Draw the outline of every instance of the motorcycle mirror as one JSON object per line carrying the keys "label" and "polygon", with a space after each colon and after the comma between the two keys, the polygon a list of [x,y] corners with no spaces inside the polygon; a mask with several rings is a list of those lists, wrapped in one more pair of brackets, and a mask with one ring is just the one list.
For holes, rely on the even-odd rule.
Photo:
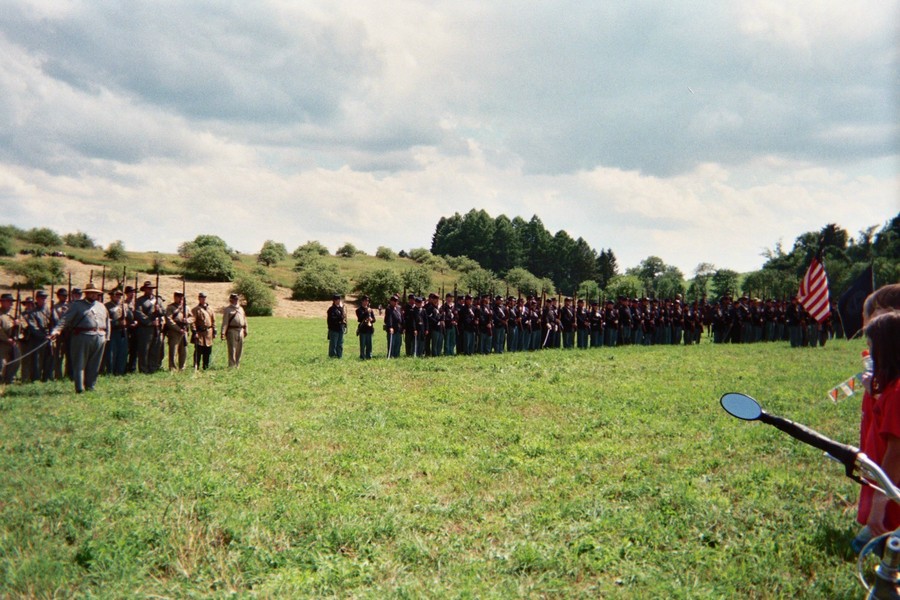
{"label": "motorcycle mirror", "polygon": [[759,419],[762,413],[762,409],[756,400],[744,394],[738,393],[728,393],[721,396],[720,403],[723,409],[731,415],[739,419],[751,421]]}

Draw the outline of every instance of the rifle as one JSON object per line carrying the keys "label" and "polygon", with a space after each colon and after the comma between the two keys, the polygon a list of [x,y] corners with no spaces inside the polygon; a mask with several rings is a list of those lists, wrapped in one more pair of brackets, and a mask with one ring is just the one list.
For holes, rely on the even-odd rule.
{"label": "rifle", "polygon": [[123,272],[121,281],[118,286],[121,287],[124,295],[124,288],[127,281],[126,272],[127,272],[127,268],[124,264],[123,267]]}
{"label": "rifle", "polygon": [[105,274],[106,268],[104,264],[102,271],[101,280],[101,299],[104,300],[106,295],[105,288]]}
{"label": "rifle", "polygon": [[72,284],[72,280],[71,271],[69,271],[68,274],[68,282],[67,297],[67,301],[70,301],[71,297]]}
{"label": "rifle", "polygon": [[187,346],[187,308],[186,285],[184,275],[182,275],[182,299],[183,307],[182,305],[183,331],[182,342]]}
{"label": "rifle", "polygon": [[92,268],[89,272],[89,284],[92,284],[93,282],[93,270]]}

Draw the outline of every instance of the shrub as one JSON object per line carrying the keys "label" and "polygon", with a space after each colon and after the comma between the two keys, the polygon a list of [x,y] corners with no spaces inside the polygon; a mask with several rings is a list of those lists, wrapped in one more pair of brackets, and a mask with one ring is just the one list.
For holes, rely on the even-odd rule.
{"label": "shrub", "polygon": [[416,266],[406,270],[401,274],[401,278],[403,286],[408,292],[419,294],[425,293],[430,288],[432,283],[430,270],[423,266]]}
{"label": "shrub", "polygon": [[8,265],[7,269],[16,275],[25,278],[25,287],[34,288],[42,287],[53,283],[59,283],[63,281],[64,277],[64,271],[63,264],[60,260],[53,258],[46,259],[42,258],[32,257],[20,262],[13,262]]}
{"label": "shrub", "polygon": [[329,252],[326,246],[315,240],[311,240],[300,246],[293,252],[293,257],[298,259],[302,255],[308,253],[317,254],[323,256],[327,256]]}
{"label": "shrub", "polygon": [[365,254],[358,249],[351,243],[347,242],[336,251],[336,256],[347,258],[351,258],[358,254]]}
{"label": "shrub", "polygon": [[271,266],[288,257],[288,253],[284,244],[275,242],[270,240],[264,242],[256,261],[266,266]]}
{"label": "shrub", "polygon": [[115,261],[124,261],[126,257],[125,247],[121,240],[117,240],[109,244],[103,255],[108,259]]}
{"label": "shrub", "polygon": [[240,295],[246,300],[245,311],[248,316],[272,316],[276,303],[276,297],[274,291],[265,282],[258,278],[253,276],[245,276],[237,279],[231,291]]}
{"label": "shrub", "polygon": [[409,251],[408,256],[412,259],[417,262],[422,263],[426,261],[433,256],[429,250],[425,248],[414,248]]}
{"label": "shrub", "polygon": [[178,249],[178,254],[184,258],[189,258],[204,248],[218,248],[228,255],[232,255],[233,251],[222,238],[215,235],[203,234],[198,236],[192,241],[182,243]]}
{"label": "shrub", "polygon": [[197,280],[230,281],[234,280],[234,266],[230,254],[220,247],[210,246],[199,249],[184,262],[185,274],[188,278]]}
{"label": "shrub", "polygon": [[480,264],[476,261],[466,256],[459,256],[455,257],[451,256],[446,256],[445,259],[450,267],[455,270],[465,273],[481,268]]}
{"label": "shrub", "polygon": [[329,300],[335,293],[343,295],[349,291],[349,282],[339,272],[335,265],[322,263],[314,268],[304,269],[298,276],[292,288],[292,300]]}
{"label": "shrub", "polygon": [[389,298],[392,294],[400,292],[403,285],[403,281],[398,273],[390,269],[377,269],[360,277],[357,281],[356,289],[360,294],[364,294],[370,296],[372,305],[381,305],[386,306]]}
{"label": "shrub", "polygon": [[323,259],[321,255],[314,253],[306,252],[308,253],[302,253],[296,257],[296,262],[294,267],[294,271],[299,272],[312,268],[324,268],[326,263]]}
{"label": "shrub", "polygon": [[95,241],[85,233],[80,231],[73,233],[65,234],[62,239],[64,244],[68,246],[83,249],[92,249],[96,247]]}
{"label": "shrub", "polygon": [[12,256],[15,252],[13,244],[12,238],[6,235],[0,234],[0,256]]}
{"label": "shrub", "polygon": [[464,289],[470,290],[477,293],[492,293],[499,288],[499,282],[492,271],[480,268],[475,270],[465,273],[461,279],[461,283]]}
{"label": "shrub", "polygon": [[397,254],[389,248],[384,246],[379,246],[376,251],[375,255],[377,258],[389,261],[395,260],[397,258]]}
{"label": "shrub", "polygon": [[61,246],[63,242],[59,235],[50,229],[46,228],[33,228],[26,233],[26,240],[32,243],[49,248],[52,247]]}

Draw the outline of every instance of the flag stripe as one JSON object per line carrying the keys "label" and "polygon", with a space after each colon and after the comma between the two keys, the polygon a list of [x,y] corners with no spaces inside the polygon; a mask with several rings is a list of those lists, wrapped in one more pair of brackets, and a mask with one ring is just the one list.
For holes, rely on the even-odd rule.
{"label": "flag stripe", "polygon": [[825,320],[831,314],[826,273],[822,264],[818,259],[814,257],[800,285],[798,296],[799,301],[810,315],[818,322]]}

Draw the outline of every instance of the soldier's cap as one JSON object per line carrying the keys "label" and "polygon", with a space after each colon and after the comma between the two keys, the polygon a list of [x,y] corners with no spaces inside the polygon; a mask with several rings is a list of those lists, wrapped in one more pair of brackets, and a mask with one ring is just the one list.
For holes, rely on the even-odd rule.
{"label": "soldier's cap", "polygon": [[155,287],[152,282],[148,280],[144,282],[140,288],[140,290],[148,289],[156,289],[156,285]]}
{"label": "soldier's cap", "polygon": [[8,293],[3,293],[0,297],[0,301],[14,301],[12,294]]}
{"label": "soldier's cap", "polygon": [[439,298],[439,296],[437,294],[433,293],[429,293],[428,298],[431,299]]}
{"label": "soldier's cap", "polygon": [[122,290],[118,289],[115,289],[110,292],[112,296],[119,296],[123,295],[124,292]]}
{"label": "soldier's cap", "polygon": [[202,297],[205,298],[207,297],[207,294],[206,293],[201,291],[201,292],[198,293],[198,297]]}
{"label": "soldier's cap", "polygon": [[239,295],[236,293],[232,293],[229,295],[229,299],[235,299],[239,298]]}
{"label": "soldier's cap", "polygon": [[497,300],[501,300],[503,299],[502,296],[498,295],[493,299]]}
{"label": "soldier's cap", "polygon": [[131,286],[127,286],[124,288],[124,292],[126,293],[130,293],[134,292],[134,288]]}
{"label": "soldier's cap", "polygon": [[36,293],[36,297],[41,298],[47,298],[48,296],[47,292],[43,290],[38,290]]}
{"label": "soldier's cap", "polygon": [[23,301],[24,304],[34,303],[34,301],[32,297],[26,297]]}
{"label": "soldier's cap", "polygon": [[72,294],[82,294],[82,289],[78,287],[74,287],[73,289],[72,287]]}
{"label": "soldier's cap", "polygon": [[451,291],[450,293],[446,293],[445,296],[447,298],[453,298],[454,295]]}
{"label": "soldier's cap", "polygon": [[370,300],[369,296],[367,295],[363,295],[360,299],[360,301],[366,301]]}
{"label": "soldier's cap", "polygon": [[410,293],[409,295],[408,293],[407,299],[413,299],[415,298],[415,294]]}
{"label": "soldier's cap", "polygon": [[389,299],[389,301],[395,301],[393,302],[399,301],[399,297],[396,295],[392,295]]}
{"label": "soldier's cap", "polygon": [[423,297],[419,296],[415,296],[417,297],[414,297],[414,302],[418,303],[422,303],[424,301]]}
{"label": "soldier's cap", "polygon": [[332,295],[332,299],[335,300],[339,300],[341,299],[341,295],[336,293]]}
{"label": "soldier's cap", "polygon": [[95,287],[93,283],[89,283],[83,290],[83,293],[87,294],[88,293],[92,293],[103,294],[103,291]]}
{"label": "soldier's cap", "polygon": [[57,296],[61,296],[66,297],[68,296],[68,292],[65,288],[61,288],[56,291]]}
{"label": "soldier's cap", "polygon": [[470,294],[466,293],[464,297],[465,300],[472,300],[473,298]]}
{"label": "soldier's cap", "polygon": [[184,295],[183,293],[179,291],[175,291],[174,293],[174,297],[179,298],[179,297],[183,297]]}

